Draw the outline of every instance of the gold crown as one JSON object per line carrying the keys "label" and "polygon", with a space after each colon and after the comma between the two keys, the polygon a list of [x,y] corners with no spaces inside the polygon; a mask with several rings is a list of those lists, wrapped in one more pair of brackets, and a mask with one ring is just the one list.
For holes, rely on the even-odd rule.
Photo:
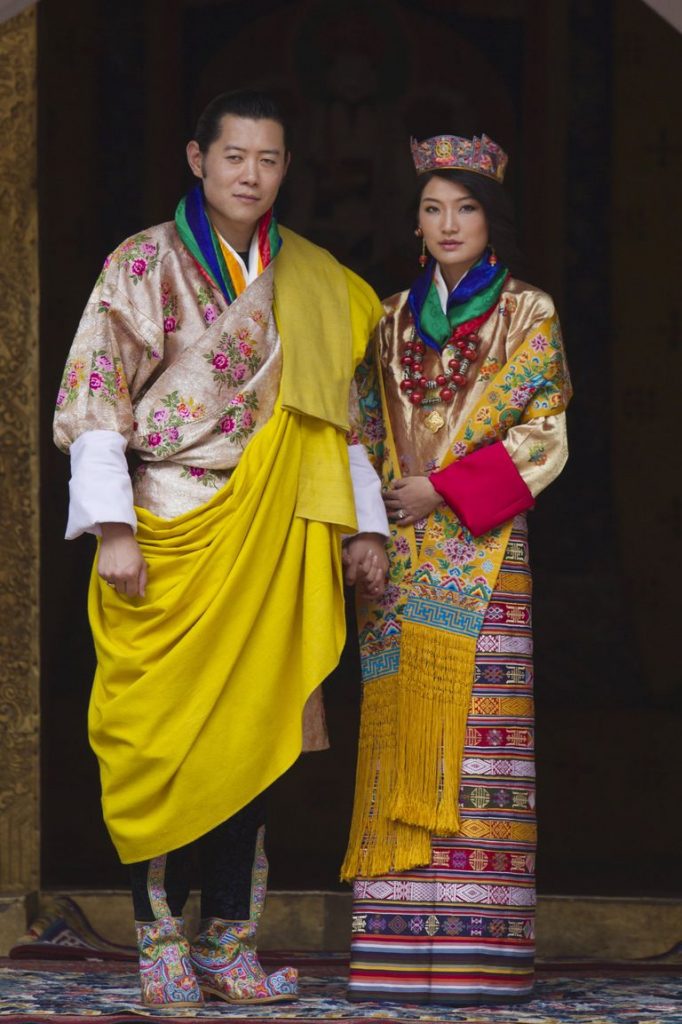
{"label": "gold crown", "polygon": [[420,142],[412,137],[411,141],[412,156],[418,175],[431,171],[447,169],[460,169],[484,175],[502,183],[508,160],[507,154],[490,138],[483,134],[472,139],[447,135],[438,135]]}

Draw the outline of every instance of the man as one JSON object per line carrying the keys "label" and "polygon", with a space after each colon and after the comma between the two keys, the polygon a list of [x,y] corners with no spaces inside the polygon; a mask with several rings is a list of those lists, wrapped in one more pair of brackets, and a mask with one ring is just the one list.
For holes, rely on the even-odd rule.
{"label": "man", "polygon": [[[277,224],[272,208],[290,160],[281,115],[267,95],[243,92],[218,96],[203,112],[186,155],[199,184],[180,202],[174,220],[130,237],[107,259],[75,338],[57,399],[55,441],[72,459],[68,539],[88,531],[101,536],[88,607],[98,660],[89,713],[89,735],[100,764],[105,822],[123,862],[131,865],[143,1001],[150,1006],[196,1006],[207,993],[232,1002],[269,1002],[296,996],[296,972],[287,967],[266,977],[255,954],[255,933],[265,894],[267,863],[263,849],[263,792],[305,749],[324,745],[318,686],[337,663],[344,640],[340,537],[360,530],[346,553],[347,577],[375,595],[381,592],[386,568],[383,539],[388,532],[378,481],[361,447],[346,445],[349,382],[381,310],[372,289],[325,252]],[[202,930],[190,948],[183,931],[182,911],[188,892],[189,845],[197,845],[202,874]],[[138,463],[130,481],[127,457]]]}

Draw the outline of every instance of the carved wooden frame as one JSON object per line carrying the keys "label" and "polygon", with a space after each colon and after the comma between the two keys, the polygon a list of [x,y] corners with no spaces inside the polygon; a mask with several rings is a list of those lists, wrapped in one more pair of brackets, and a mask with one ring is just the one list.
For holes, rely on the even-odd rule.
{"label": "carved wooden frame", "polygon": [[0,233],[0,499],[0,894],[25,894],[39,889],[39,461],[38,321],[39,299],[37,220],[36,10],[33,6],[0,24],[0,214],[3,229]]}

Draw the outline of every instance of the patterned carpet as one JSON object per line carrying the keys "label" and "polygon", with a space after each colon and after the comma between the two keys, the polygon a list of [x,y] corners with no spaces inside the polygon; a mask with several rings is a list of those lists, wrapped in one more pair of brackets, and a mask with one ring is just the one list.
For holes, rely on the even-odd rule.
{"label": "patterned carpet", "polygon": [[268,1007],[232,1007],[223,1003],[210,1003],[197,1012],[183,1011],[182,1018],[141,1009],[135,969],[126,964],[100,962],[53,962],[0,960],[0,1024],[84,1024],[87,1020],[99,1024],[123,1024],[160,1015],[168,1022],[195,1020],[226,1020],[234,1024],[261,1021],[307,1022],[334,1021],[338,1024],[369,1022],[456,1022],[460,1024],[682,1024],[682,974],[667,971],[626,974],[621,971],[595,976],[572,974],[539,977],[533,1001],[513,1008],[460,1009],[367,1003],[349,1004],[345,999],[345,979],[341,976],[325,977],[329,969],[310,967],[302,982],[300,999],[294,1003]]}

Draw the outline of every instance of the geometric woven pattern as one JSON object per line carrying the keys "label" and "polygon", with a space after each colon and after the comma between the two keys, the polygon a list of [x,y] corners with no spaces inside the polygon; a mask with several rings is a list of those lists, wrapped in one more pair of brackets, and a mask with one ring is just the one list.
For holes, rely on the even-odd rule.
{"label": "geometric woven pattern", "polygon": [[477,642],[474,685],[468,715],[459,799],[461,830],[457,837],[433,837],[431,866],[355,882],[353,935],[349,981],[351,997],[471,1006],[502,997],[510,1001],[528,996],[533,984],[535,886],[534,882],[535,820],[531,591],[525,516],[516,521]]}

